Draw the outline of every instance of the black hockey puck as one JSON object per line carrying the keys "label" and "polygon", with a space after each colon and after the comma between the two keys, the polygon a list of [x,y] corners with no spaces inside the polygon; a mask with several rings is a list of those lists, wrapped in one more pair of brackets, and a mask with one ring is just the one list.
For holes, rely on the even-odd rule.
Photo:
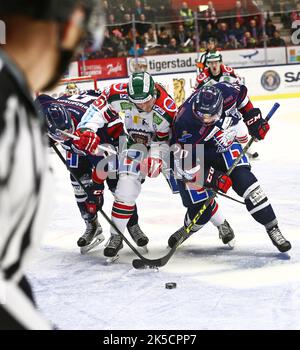
{"label": "black hockey puck", "polygon": [[177,287],[177,284],[174,282],[168,282],[170,283],[166,283],[165,286],[166,289],[173,289]]}

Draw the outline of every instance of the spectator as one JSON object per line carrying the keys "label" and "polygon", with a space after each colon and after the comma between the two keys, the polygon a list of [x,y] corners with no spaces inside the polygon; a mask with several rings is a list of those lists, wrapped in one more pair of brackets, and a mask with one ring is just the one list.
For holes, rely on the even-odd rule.
{"label": "spectator", "polygon": [[280,35],[279,31],[276,30],[273,34],[273,36],[272,38],[268,40],[268,46],[275,47],[279,47],[284,46],[286,45],[284,40],[280,37]]}
{"label": "spectator", "polygon": [[168,46],[170,41],[170,37],[167,31],[166,27],[162,26],[158,35],[158,44],[164,47],[166,47]]}
{"label": "spectator", "polygon": [[172,53],[176,54],[174,53],[179,53],[180,51],[180,49],[178,45],[177,44],[176,38],[172,37],[170,40],[170,41],[167,47],[168,53]]}
{"label": "spectator", "polygon": [[225,44],[224,49],[233,50],[233,49],[237,49],[241,48],[241,45],[237,40],[234,35],[229,35],[229,41]]}
{"label": "spectator", "polygon": [[158,40],[156,30],[151,26],[145,34],[144,36],[145,40],[145,50],[148,50],[154,47],[157,47],[158,45]]}
{"label": "spectator", "polygon": [[209,23],[206,25],[206,29],[203,32],[201,36],[201,41],[205,41],[208,42],[209,38],[217,38],[217,32],[213,27],[211,23]]}
{"label": "spectator", "polygon": [[271,19],[270,19],[266,21],[266,24],[265,29],[266,33],[269,38],[273,37],[273,35],[276,30],[276,28],[273,23]]}
{"label": "spectator", "polygon": [[141,1],[140,0],[136,0],[135,3],[135,9],[134,13],[136,17],[136,18],[140,18],[141,15],[146,13],[145,12],[145,11]]}
{"label": "spectator", "polygon": [[132,28],[132,22],[131,15],[129,13],[125,13],[124,16],[123,20],[125,24],[123,25],[122,26],[121,31],[123,35],[123,37],[126,37],[128,35]]}
{"label": "spectator", "polygon": [[181,23],[178,27],[177,35],[175,37],[178,45],[182,47],[185,47],[188,40],[190,39],[191,42],[191,37],[190,35],[182,24]]}
{"label": "spectator", "polygon": [[213,2],[211,1],[209,1],[207,5],[208,5],[208,9],[205,12],[204,17],[205,15],[205,20],[213,25],[217,23],[218,19],[217,18],[216,11],[213,5]]}
{"label": "spectator", "polygon": [[115,57],[117,54],[117,49],[116,45],[110,36],[109,30],[106,30],[102,48],[102,51],[105,58],[111,57]]}
{"label": "spectator", "polygon": [[258,26],[256,21],[255,19],[251,19],[249,23],[248,32],[250,32],[251,36],[251,37],[255,39],[258,44],[260,40],[262,35],[262,31],[260,27]]}
{"label": "spectator", "polygon": [[229,34],[234,36],[238,42],[239,43],[241,44],[242,42],[245,30],[243,29],[238,21],[236,21],[233,28],[229,32]]}
{"label": "spectator", "polygon": [[219,43],[221,48],[224,48],[226,44],[229,40],[229,34],[228,27],[227,23],[223,22],[221,23],[220,24],[220,28],[218,32],[217,33],[218,41]]}
{"label": "spectator", "polygon": [[[144,53],[144,45],[145,45],[144,41],[141,36],[139,36],[136,30],[132,29],[131,30],[126,39],[126,47],[130,56],[134,56],[136,51],[138,56],[142,56]],[[134,38],[135,36],[136,44],[134,48],[134,45]]]}
{"label": "spectator", "polygon": [[242,39],[242,44],[244,48],[253,48],[257,47],[258,43],[256,39],[252,37],[251,33],[248,31],[247,30],[244,34],[243,41]]}
{"label": "spectator", "polygon": [[139,35],[143,36],[148,30],[151,25],[150,23],[146,23],[146,18],[145,14],[141,14],[139,18],[138,20],[137,18],[136,28]]}
{"label": "spectator", "polygon": [[183,20],[184,26],[187,30],[192,31],[193,31],[194,27],[194,16],[193,12],[188,6],[187,2],[183,2],[179,14],[181,19]]}
{"label": "spectator", "polygon": [[235,21],[236,21],[241,25],[239,26],[243,26],[243,25],[245,21],[245,16],[247,13],[247,12],[243,7],[241,1],[237,0],[236,3],[235,10],[234,8],[234,13],[233,17]]}

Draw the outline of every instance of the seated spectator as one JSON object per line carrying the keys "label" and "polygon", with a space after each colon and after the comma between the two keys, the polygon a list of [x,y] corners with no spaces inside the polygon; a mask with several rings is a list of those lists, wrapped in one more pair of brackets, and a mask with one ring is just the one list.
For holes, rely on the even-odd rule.
{"label": "seated spectator", "polygon": [[252,37],[251,33],[248,31],[247,30],[244,34],[242,41],[242,44],[243,48],[254,48],[258,46],[258,43],[256,39]]}
{"label": "seated spectator", "polygon": [[182,24],[181,23],[178,27],[177,33],[175,37],[178,45],[182,47],[185,47],[188,40],[191,39],[190,33],[188,32]]}
{"label": "seated spectator", "polygon": [[170,41],[170,37],[167,31],[166,27],[162,26],[158,35],[158,44],[164,47],[166,47],[168,46]]}
{"label": "seated spectator", "polygon": [[270,19],[266,21],[265,30],[266,33],[269,38],[273,37],[273,35],[276,30],[276,28],[273,23],[271,19]]}
{"label": "seated spectator", "polygon": [[146,33],[151,25],[148,21],[148,23],[146,23],[146,18],[145,14],[141,14],[139,18],[137,19],[136,20],[136,28],[138,33],[142,36]]}
{"label": "seated spectator", "polygon": [[241,48],[241,45],[237,40],[234,35],[229,35],[229,41],[225,44],[224,49],[233,50],[233,49],[237,49]]}
{"label": "seated spectator", "polygon": [[261,28],[257,25],[257,23],[255,19],[251,19],[248,26],[247,31],[250,32],[251,36],[251,37],[255,39],[258,44],[262,36],[262,32]]}
{"label": "seated spectator", "polygon": [[162,5],[159,5],[158,10],[157,8],[156,18],[158,21],[165,20],[169,18],[170,18],[170,9],[168,9],[164,4],[160,4]]}
{"label": "seated spectator", "polygon": [[208,8],[205,12],[204,16],[207,23],[208,22],[212,24],[212,25],[216,24],[218,20],[217,18],[216,11],[213,5],[213,3],[212,1],[208,1]]}
{"label": "seated spectator", "polygon": [[[131,30],[125,40],[127,51],[128,49],[128,53],[130,56],[134,56],[136,51],[138,56],[142,56],[144,53],[144,46],[145,44],[143,38],[139,35],[138,34],[136,30],[132,29]],[[135,36],[136,43],[135,47],[134,45],[134,38]]]}
{"label": "seated spectator", "polygon": [[201,41],[205,41],[208,42],[209,38],[217,38],[217,32],[213,27],[211,23],[208,23],[201,36]]}
{"label": "seated spectator", "polygon": [[279,31],[276,30],[273,34],[273,37],[268,40],[268,46],[275,47],[279,47],[284,46],[286,45],[284,40],[280,37],[280,35]]}
{"label": "seated spectator", "polygon": [[147,33],[144,34],[145,42],[145,50],[148,50],[154,47],[157,47],[158,45],[158,40],[156,31],[152,26],[148,29]]}
{"label": "seated spectator", "polygon": [[227,23],[223,22],[221,22],[219,28],[220,28],[217,32],[217,36],[219,44],[221,48],[224,48],[226,44],[229,40],[229,32]]}
{"label": "seated spectator", "polygon": [[234,24],[234,27],[229,31],[229,35],[233,35],[240,44],[242,43],[243,38],[245,30],[241,26],[239,22],[237,20]]}
{"label": "seated spectator", "polygon": [[183,2],[182,5],[182,6],[179,12],[180,18],[183,20],[184,26],[187,30],[192,31],[193,31],[194,27],[194,16],[193,12],[188,6],[187,2]]}
{"label": "seated spectator", "polygon": [[110,36],[109,32],[110,31],[106,29],[104,37],[104,39],[102,47],[102,51],[105,58],[110,57],[115,57],[117,54],[116,46],[114,42]]}
{"label": "seated spectator", "polygon": [[167,52],[171,54],[172,53],[178,53],[180,52],[180,48],[179,47],[177,44],[176,38],[172,37],[170,40],[169,45],[167,47]]}
{"label": "seated spectator", "polygon": [[125,13],[124,15],[123,22],[126,23],[121,26],[121,31],[123,35],[123,37],[126,37],[128,35],[132,28],[132,19],[130,14],[129,13]]}

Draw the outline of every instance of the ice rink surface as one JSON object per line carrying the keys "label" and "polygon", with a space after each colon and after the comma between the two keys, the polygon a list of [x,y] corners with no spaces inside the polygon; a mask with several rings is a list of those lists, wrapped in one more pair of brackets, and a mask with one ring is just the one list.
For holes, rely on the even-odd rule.
{"label": "ice rink surface", "polygon": [[[243,205],[221,198],[217,200],[236,234],[236,245],[234,250],[230,250],[219,241],[217,229],[209,223],[180,247],[168,264],[157,272],[153,270],[134,271],[130,262],[136,257],[126,245],[120,252],[120,261],[110,266],[105,265],[103,254],[103,243],[85,256],[80,255],[76,242],[85,229],[74,199],[67,171],[53,153],[50,160],[54,171],[55,197],[42,247],[29,267],[27,273],[32,283],[39,307],[46,316],[61,329],[101,329],[105,330],[124,329],[197,329],[201,330],[226,329],[230,330],[249,329],[300,329],[300,161],[299,148],[300,122],[299,99],[279,100],[281,106],[271,121],[271,129],[265,140],[254,145],[260,156],[258,160],[252,162],[253,170],[270,200],[277,215],[282,233],[292,244],[292,250],[288,254],[280,254],[272,244],[263,227],[254,221]],[[168,237],[182,225],[185,211],[181,203],[180,196],[171,193],[162,176],[156,179],[148,179],[143,186],[138,205],[141,227],[150,239],[148,258],[157,258],[165,255]],[[266,114],[272,106],[274,100],[254,103]],[[112,195],[106,190],[104,210],[110,215]],[[106,238],[109,238],[109,225],[99,216]],[[165,282],[177,282],[177,289],[165,289]],[[237,195],[230,190],[230,195]]]}

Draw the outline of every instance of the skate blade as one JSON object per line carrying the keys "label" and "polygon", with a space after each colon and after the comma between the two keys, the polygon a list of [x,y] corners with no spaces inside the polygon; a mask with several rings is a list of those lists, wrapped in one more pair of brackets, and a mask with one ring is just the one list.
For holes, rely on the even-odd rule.
{"label": "skate blade", "polygon": [[100,234],[97,237],[96,235],[94,242],[86,246],[80,248],[80,253],[83,255],[87,254],[88,252],[103,242],[105,239],[104,235]]}
{"label": "skate blade", "polygon": [[106,258],[105,263],[105,265],[111,265],[119,260],[119,255],[117,254],[116,256],[112,257],[110,257]]}

